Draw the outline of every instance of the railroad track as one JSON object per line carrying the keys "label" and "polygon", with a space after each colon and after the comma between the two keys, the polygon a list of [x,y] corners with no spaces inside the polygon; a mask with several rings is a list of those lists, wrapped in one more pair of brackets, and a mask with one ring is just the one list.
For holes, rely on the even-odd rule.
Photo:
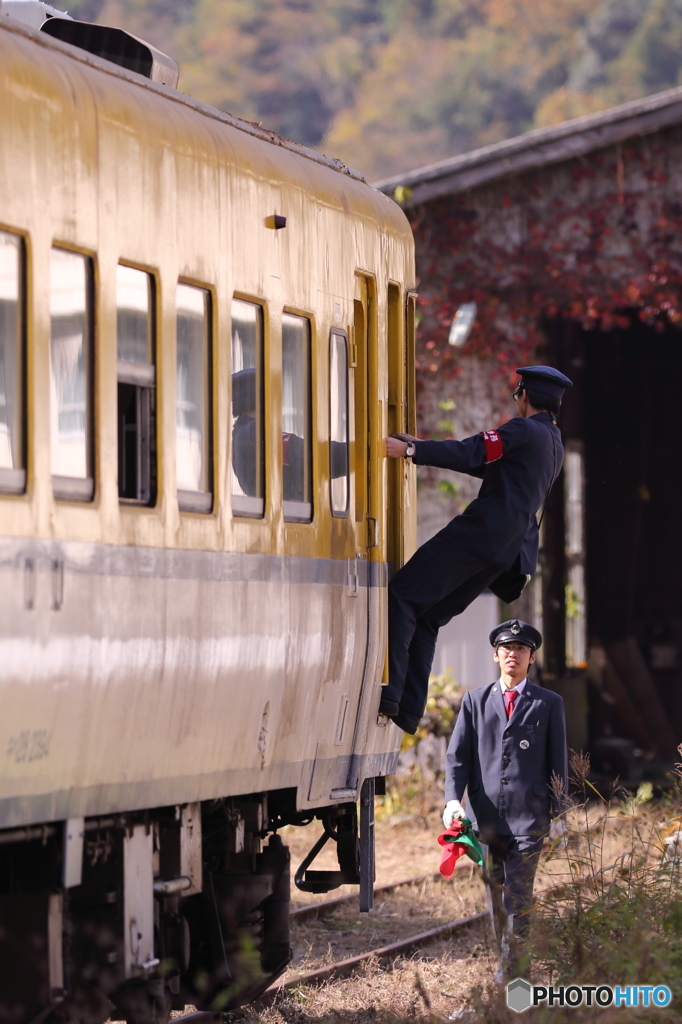
{"label": "railroad track", "polygon": [[[480,922],[489,917],[489,912],[485,910],[447,923],[399,941],[311,971],[301,973],[281,982],[275,983],[267,989],[254,1005],[271,1003],[280,994],[303,985],[315,984],[329,979],[345,977],[351,974],[364,963],[370,960],[390,958],[424,946],[437,939],[451,934],[470,925]],[[220,1016],[208,1011],[197,1011],[174,1018],[173,1024],[181,1022],[185,1024],[210,1024]]]}
{"label": "railroad track", "polygon": [[[489,915],[489,911],[481,911],[398,941],[314,970],[301,973],[281,982],[276,982],[266,990],[254,1005],[272,1002],[279,994],[306,984],[313,984],[330,979],[348,976],[364,963],[372,959],[385,959],[414,950],[431,942],[486,919]],[[356,892],[336,898],[294,908],[290,917],[299,919],[305,916],[313,916],[330,911],[339,906],[357,899]],[[441,878],[440,873],[430,873],[375,887],[375,894],[393,891],[399,888]],[[196,1011],[173,1018],[172,1024],[211,1024],[219,1019],[219,1015],[209,1011]]]}
{"label": "railroad track", "polygon": [[310,984],[332,978],[347,976],[366,961],[375,958],[379,959],[391,957],[421,947],[436,939],[453,933],[472,924],[483,920],[489,916],[489,911],[482,911],[456,920],[399,941],[311,971],[306,972],[270,986],[257,1002],[274,999],[280,993],[304,984]]}

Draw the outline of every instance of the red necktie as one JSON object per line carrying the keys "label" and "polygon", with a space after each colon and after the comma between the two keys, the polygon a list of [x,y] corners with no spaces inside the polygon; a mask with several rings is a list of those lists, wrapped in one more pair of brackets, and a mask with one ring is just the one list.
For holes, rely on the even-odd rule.
{"label": "red necktie", "polygon": [[516,699],[519,695],[518,690],[505,690],[504,694],[505,708],[508,720],[511,717],[514,707]]}

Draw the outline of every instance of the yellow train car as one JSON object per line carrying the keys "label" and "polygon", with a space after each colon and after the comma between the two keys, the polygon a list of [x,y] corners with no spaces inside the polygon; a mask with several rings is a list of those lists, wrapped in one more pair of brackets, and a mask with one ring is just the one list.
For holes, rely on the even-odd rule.
{"label": "yellow train car", "polygon": [[385,463],[385,433],[413,426],[414,261],[411,230],[400,208],[344,166],[12,19],[0,18],[0,614],[0,1020],[102,1022],[110,1015],[139,1024],[166,1019],[172,1007],[237,1005],[257,995],[288,963],[289,860],[276,829],[318,818],[338,845],[339,872],[299,871],[301,887],[321,892],[345,881],[360,882],[366,907],[371,904],[373,782],[394,770],[401,733],[376,717],[386,651],[386,578],[413,548],[416,508],[412,466]]}

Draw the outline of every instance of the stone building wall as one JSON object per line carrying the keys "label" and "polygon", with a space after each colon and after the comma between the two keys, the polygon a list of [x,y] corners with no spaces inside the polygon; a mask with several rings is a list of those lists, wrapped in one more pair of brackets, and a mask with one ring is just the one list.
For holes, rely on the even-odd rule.
{"label": "stone building wall", "polygon": [[[420,436],[460,438],[500,424],[514,412],[509,402],[516,366],[543,360],[553,320],[569,318],[587,330],[624,327],[633,314],[649,325],[682,325],[682,127],[674,126],[644,137],[635,136],[582,157],[531,170],[407,210],[415,230],[420,318],[417,347],[418,427]],[[419,541],[433,534],[477,494],[478,482],[443,471],[419,470]],[[459,305],[473,300],[478,304],[477,318],[464,350],[448,345],[448,331]]]}

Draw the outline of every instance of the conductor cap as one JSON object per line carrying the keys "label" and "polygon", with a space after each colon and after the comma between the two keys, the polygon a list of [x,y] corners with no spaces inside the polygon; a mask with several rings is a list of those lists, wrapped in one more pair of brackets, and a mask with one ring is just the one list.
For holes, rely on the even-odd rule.
{"label": "conductor cap", "polygon": [[561,372],[550,366],[538,365],[527,367],[517,368],[516,373],[522,376],[521,385],[541,394],[559,399],[563,398],[564,391],[573,386],[573,382]]}
{"label": "conductor cap", "polygon": [[524,644],[534,652],[542,645],[542,636],[540,632],[528,623],[522,620],[515,619],[507,621],[495,627],[489,635],[491,645],[496,648],[502,644],[515,642]]}

